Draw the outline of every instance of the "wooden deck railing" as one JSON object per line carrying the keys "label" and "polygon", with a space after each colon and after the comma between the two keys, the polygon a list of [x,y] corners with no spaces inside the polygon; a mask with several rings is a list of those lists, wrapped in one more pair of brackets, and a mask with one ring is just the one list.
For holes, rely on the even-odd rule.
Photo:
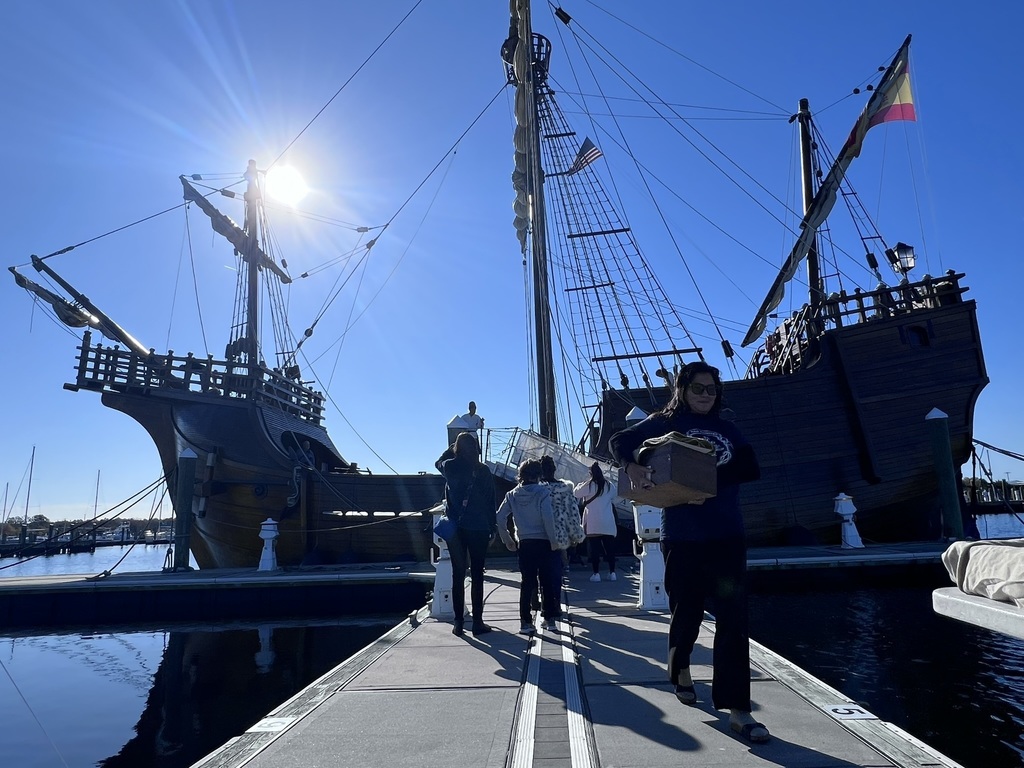
{"label": "wooden deck railing", "polygon": [[75,388],[126,393],[135,390],[168,390],[197,393],[214,397],[246,399],[268,404],[318,426],[323,421],[324,395],[274,370],[231,362],[196,358],[190,353],[186,356],[175,356],[172,350],[165,354],[157,354],[152,351],[146,357],[118,346],[91,345],[91,333],[86,331],[80,351]]}
{"label": "wooden deck railing", "polygon": [[965,275],[951,270],[938,279],[927,275],[920,281],[912,283],[905,280],[895,287],[882,286],[872,291],[865,292],[858,288],[850,295],[845,291],[831,294],[812,314],[807,304],[766,336],[765,344],[756,350],[746,373],[748,379],[768,375],[791,373],[800,368],[813,339],[826,330],[880,319],[897,317],[959,303],[967,289],[960,286],[959,281]]}

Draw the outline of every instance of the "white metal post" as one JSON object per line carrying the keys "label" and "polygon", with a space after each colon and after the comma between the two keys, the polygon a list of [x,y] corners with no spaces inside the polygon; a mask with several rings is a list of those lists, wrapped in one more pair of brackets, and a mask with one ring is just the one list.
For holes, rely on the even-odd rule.
{"label": "white metal post", "polygon": [[637,554],[640,561],[640,579],[638,607],[645,610],[663,610],[668,608],[668,598],[665,588],[665,569],[660,544],[662,510],[652,506],[633,504],[633,510],[636,534],[640,540],[641,551]]}

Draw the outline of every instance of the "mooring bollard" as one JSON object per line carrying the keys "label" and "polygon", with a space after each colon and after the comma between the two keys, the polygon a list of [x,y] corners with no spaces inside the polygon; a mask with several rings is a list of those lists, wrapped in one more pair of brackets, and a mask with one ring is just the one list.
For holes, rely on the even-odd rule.
{"label": "mooring bollard", "polygon": [[[434,542],[438,549],[438,557],[433,563],[435,567],[435,576],[430,615],[435,618],[444,619],[451,619],[455,616],[452,598],[453,573],[449,550],[446,541],[435,533],[433,537]],[[433,517],[433,525],[436,525],[442,513],[438,510]]]}
{"label": "mooring bollard", "polygon": [[856,508],[851,497],[841,492],[835,499],[834,511],[843,518],[841,533],[842,548],[865,548],[861,539],[855,523]]}
{"label": "mooring bollard", "polygon": [[641,547],[636,553],[640,563],[640,578],[638,607],[647,610],[660,610],[668,608],[668,599],[664,584],[665,576],[664,558],[660,549],[661,521],[662,510],[651,506],[633,504],[633,510],[636,533]]}
{"label": "mooring bollard", "polygon": [[279,534],[277,522],[271,518],[267,518],[261,525],[261,529],[259,534],[260,538],[264,540],[264,544],[258,568],[259,572],[279,570],[276,559],[276,541]]}
{"label": "mooring bollard", "polygon": [[941,520],[942,538],[949,540],[961,540],[964,536],[962,516],[960,504],[961,500],[956,484],[956,478],[952,457],[947,414],[936,407],[925,416],[931,438],[933,457],[938,488],[938,501]]}

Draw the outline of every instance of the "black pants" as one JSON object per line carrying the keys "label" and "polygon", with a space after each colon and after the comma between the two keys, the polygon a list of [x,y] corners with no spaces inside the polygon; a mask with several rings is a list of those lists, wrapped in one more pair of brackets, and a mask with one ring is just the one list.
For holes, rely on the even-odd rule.
{"label": "black pants", "polygon": [[518,559],[521,576],[520,593],[520,616],[522,624],[532,624],[532,606],[533,598],[539,581],[541,595],[541,611],[544,619],[556,619],[561,617],[561,606],[560,602],[562,575],[561,551],[552,550],[550,542],[546,539],[524,539],[518,543]]}
{"label": "black pants", "polygon": [[453,571],[452,600],[456,621],[463,621],[465,609],[465,580],[467,565],[470,570],[472,617],[474,621],[481,621],[483,609],[484,574],[485,555],[490,541],[490,535],[488,531],[465,530],[460,528],[453,540],[449,542],[449,550]]}
{"label": "black pants", "polygon": [[609,568],[609,572],[614,572],[616,564],[615,549],[616,537],[609,535],[594,535],[587,538],[590,562],[592,567],[593,573],[599,573],[600,559],[603,553]]}
{"label": "black pants", "polygon": [[665,585],[671,614],[668,643],[668,671],[670,680],[675,684],[679,671],[689,667],[691,654],[699,634],[704,613],[705,600],[709,598],[716,625],[713,648],[712,702],[717,709],[751,710],[748,611],[746,584],[746,548],[743,539],[727,539],[707,542],[661,542],[665,563]]}

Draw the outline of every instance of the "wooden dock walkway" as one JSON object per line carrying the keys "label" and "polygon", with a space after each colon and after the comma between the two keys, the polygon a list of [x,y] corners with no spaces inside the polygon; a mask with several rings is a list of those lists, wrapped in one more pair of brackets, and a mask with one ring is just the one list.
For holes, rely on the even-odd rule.
{"label": "wooden dock walkway", "polygon": [[590,583],[588,568],[569,572],[564,593],[568,609],[556,632],[539,631],[533,639],[518,635],[518,576],[510,561],[487,567],[485,619],[495,630],[479,637],[451,635],[451,623],[431,618],[427,607],[333,670],[192,768],[382,768],[427,767],[506,768],[639,768],[727,766],[778,766],[806,768],[958,765],[897,727],[880,720],[854,702],[757,643],[751,643],[753,714],[773,732],[769,744],[753,746],[728,730],[728,714],[710,707],[711,651],[715,622],[705,621],[691,667],[700,702],[693,708],[676,701],[664,673],[668,614],[637,609],[637,576],[623,572],[617,582]]}

